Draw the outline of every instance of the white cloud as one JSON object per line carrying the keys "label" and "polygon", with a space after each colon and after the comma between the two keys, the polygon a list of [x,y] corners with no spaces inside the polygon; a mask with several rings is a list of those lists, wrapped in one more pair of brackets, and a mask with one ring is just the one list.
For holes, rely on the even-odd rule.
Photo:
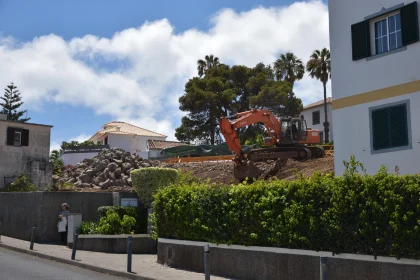
{"label": "white cloud", "polygon": [[[208,54],[213,54],[219,57],[222,62],[252,66],[259,62],[272,63],[281,52],[292,51],[303,60],[307,60],[314,49],[329,47],[328,30],[328,7],[321,1],[313,0],[280,7],[270,8],[259,7],[246,12],[238,13],[230,9],[222,10],[211,18],[212,27],[206,31],[192,29],[179,33],[175,33],[175,27],[166,19],[146,23],[139,27],[127,29],[117,33],[111,38],[102,38],[92,35],[88,35],[67,41],[53,34],[36,38],[28,42],[19,42],[10,37],[0,39],[0,84],[6,84],[13,80],[24,94],[25,104],[34,108],[42,108],[43,102],[47,100],[59,103],[68,103],[93,109],[97,114],[108,114],[118,120],[128,120],[138,125],[167,135],[169,139],[173,139],[174,129],[184,113],[179,111],[178,99],[183,93],[185,82],[196,73],[196,60]],[[296,93],[306,104],[323,97],[322,83],[306,77],[296,85]]]}

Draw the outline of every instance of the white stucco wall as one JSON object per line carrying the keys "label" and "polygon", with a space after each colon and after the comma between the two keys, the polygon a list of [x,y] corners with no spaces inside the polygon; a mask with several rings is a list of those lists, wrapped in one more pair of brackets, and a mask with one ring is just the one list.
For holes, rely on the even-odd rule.
{"label": "white stucco wall", "polygon": [[[303,110],[301,113],[306,121],[307,125],[308,128],[315,129],[323,132],[324,128],[323,123],[325,119],[325,114],[324,107],[325,106],[321,105],[319,106],[313,107]],[[330,124],[330,131],[329,140],[332,141],[334,140],[333,135],[333,125],[332,108],[331,104],[327,104],[327,108],[328,120]],[[313,125],[313,122],[312,113],[316,111],[320,111],[320,123],[316,125]]]}
{"label": "white stucco wall", "polygon": [[167,138],[163,137],[138,136],[124,135],[110,134],[108,139],[108,143],[110,147],[118,147],[123,149],[126,151],[134,154],[134,153],[146,159],[149,157],[149,153],[147,143],[148,140],[161,140],[163,141]]}
{"label": "white stucco wall", "polygon": [[60,157],[63,161],[65,166],[70,165],[74,166],[79,163],[83,161],[85,159],[90,159],[94,157],[99,153],[97,152],[94,152],[90,153],[72,153],[64,154]]}
{"label": "white stucco wall", "polygon": [[[348,160],[351,154],[356,155],[356,160],[360,160],[371,174],[376,173],[382,163],[392,171],[398,164],[401,174],[420,172],[420,132],[416,120],[420,120],[420,92],[404,95],[339,109],[333,109],[335,156],[335,175],[341,175],[344,170],[343,160]],[[351,25],[359,22],[372,14],[379,12],[383,7],[388,8],[403,3],[407,4],[413,2],[402,0],[354,0],[350,1],[334,0],[329,0],[331,62],[333,71],[332,84],[332,91],[333,103],[342,98],[385,88],[396,85],[412,82],[420,79],[420,42],[408,45],[406,50],[369,60],[364,59],[353,61],[352,56]],[[411,142],[412,148],[407,150],[376,154],[371,154],[371,147],[369,115],[369,108],[373,106],[391,103],[396,101],[410,99]]]}

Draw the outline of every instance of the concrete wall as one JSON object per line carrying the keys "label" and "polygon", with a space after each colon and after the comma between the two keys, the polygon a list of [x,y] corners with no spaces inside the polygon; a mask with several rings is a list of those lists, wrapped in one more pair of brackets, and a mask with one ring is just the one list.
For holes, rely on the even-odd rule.
{"label": "concrete wall", "polygon": [[[303,280],[320,279],[320,257],[327,257],[326,268],[326,279],[343,280],[364,280],[368,279],[389,280],[414,280],[420,277],[420,260],[402,260],[398,261],[394,258],[379,258],[375,262],[373,256],[343,254],[332,256],[331,252],[321,252],[262,247],[249,247],[234,245],[210,244],[209,266],[211,275],[243,280],[254,279],[275,280],[279,279],[292,280],[298,279]],[[161,264],[165,264],[171,267],[204,273],[204,245],[209,243],[178,240],[159,239],[157,261]]]}
{"label": "concrete wall", "polygon": [[[50,145],[50,135],[51,127],[32,124],[14,122],[0,121],[0,188],[4,188],[4,176],[17,176],[24,172],[29,173],[33,182],[37,184],[37,187],[41,190],[50,186],[51,184],[52,168],[50,163],[48,163],[49,159]],[[29,130],[29,141],[28,146],[17,147],[6,145],[7,129],[9,127],[15,127]]]}
{"label": "concrete wall", "polygon": [[87,158],[90,159],[98,155],[98,152],[93,152],[89,153],[70,153],[64,154],[60,157],[63,161],[65,166],[70,165],[74,166],[75,165],[81,162],[85,159]]}
{"label": "concrete wall", "polygon": [[[80,235],[77,244],[77,249],[80,250],[100,252],[111,253],[127,253],[127,240],[129,235]],[[149,235],[145,234],[136,234],[132,235],[132,254],[156,254],[156,248],[157,242],[151,239]]]}
{"label": "concrete wall", "polygon": [[[307,126],[309,128],[315,129],[320,131],[323,132],[324,130],[323,122],[325,121],[325,115],[324,106],[322,105],[323,106],[318,106],[309,108],[302,111],[300,115],[303,115],[305,120],[306,120]],[[332,106],[329,102],[329,104],[327,104],[327,108],[328,120],[330,124],[330,128],[329,139],[331,141],[333,141],[333,121]],[[320,123],[316,125],[313,125],[313,122],[312,113],[316,111],[320,111]]]}
{"label": "concrete wall", "polygon": [[165,140],[165,137],[158,137],[140,136],[124,135],[110,134],[108,140],[110,147],[118,147],[123,149],[126,151],[134,154],[134,153],[146,159],[149,157],[149,153],[147,143],[148,140]]}
{"label": "concrete wall", "polygon": [[[420,116],[420,86],[410,86],[410,93],[398,96],[398,90],[391,90],[393,97],[371,101],[372,95],[371,91],[385,89],[397,85],[401,85],[420,80],[419,64],[420,60],[420,42],[411,44],[397,52],[375,57],[353,61],[352,54],[351,25],[362,21],[369,16],[402,3],[409,4],[413,0],[356,0],[352,1],[330,0],[329,4],[331,55],[331,61],[334,71],[332,81],[333,111],[335,147],[335,175],[341,175],[345,169],[342,160],[348,160],[350,155],[354,154],[357,160],[362,162],[370,174],[376,173],[382,163],[392,172],[397,164],[401,174],[420,173],[420,129],[416,122]],[[369,109],[374,106],[388,104],[403,100],[410,100],[410,112],[407,119],[411,124],[411,147],[405,150],[373,154],[371,148],[371,134]],[[334,104],[341,104],[341,108],[336,108]],[[356,95],[366,93],[362,98]],[[353,99],[342,99],[353,96]]]}
{"label": "concrete wall", "polygon": [[90,193],[68,192],[30,192],[28,193],[0,193],[0,220],[2,224],[1,230],[3,235],[25,240],[30,240],[31,232],[33,223],[36,223],[36,242],[58,243],[60,239],[57,229],[57,219],[58,214],[61,209],[61,203],[66,202],[70,205],[70,212],[78,213],[82,213],[82,220],[98,220],[97,208],[101,206],[113,206],[113,193]]}

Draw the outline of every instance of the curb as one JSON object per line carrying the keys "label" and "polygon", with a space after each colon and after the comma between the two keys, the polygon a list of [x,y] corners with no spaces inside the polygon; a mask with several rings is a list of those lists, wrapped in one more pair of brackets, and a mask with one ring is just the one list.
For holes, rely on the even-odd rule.
{"label": "curb", "polygon": [[144,277],[139,275],[135,275],[127,272],[123,272],[99,267],[92,265],[82,263],[77,261],[69,260],[57,257],[51,256],[46,254],[15,247],[0,242],[0,248],[3,248],[30,255],[45,259],[53,260],[54,261],[71,265],[87,269],[93,271],[110,275],[119,277],[123,277],[127,279],[138,280],[157,280],[154,278]]}

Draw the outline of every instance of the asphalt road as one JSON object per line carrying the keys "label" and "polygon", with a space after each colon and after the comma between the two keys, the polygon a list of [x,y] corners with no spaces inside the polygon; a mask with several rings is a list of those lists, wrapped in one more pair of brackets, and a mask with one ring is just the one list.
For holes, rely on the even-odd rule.
{"label": "asphalt road", "polygon": [[71,265],[64,264],[36,257],[1,248],[0,249],[0,280],[12,280],[40,279],[81,280],[120,280],[125,279],[91,271]]}

